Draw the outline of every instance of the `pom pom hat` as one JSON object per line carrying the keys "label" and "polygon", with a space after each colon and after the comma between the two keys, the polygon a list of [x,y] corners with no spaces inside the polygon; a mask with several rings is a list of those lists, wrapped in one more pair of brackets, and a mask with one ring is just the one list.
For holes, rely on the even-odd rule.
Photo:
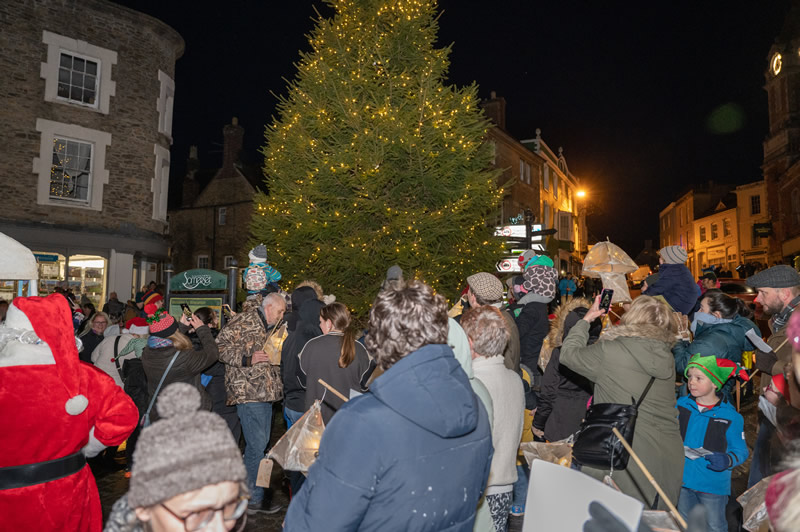
{"label": "pom pom hat", "polygon": [[148,316],[147,321],[149,328],[150,334],[162,338],[168,338],[178,330],[178,322],[163,308],[159,309],[153,304],[148,304],[144,309]]}
{"label": "pom pom hat", "polygon": [[143,295],[143,301],[145,306],[153,304],[153,305],[159,301],[163,301],[163,297],[155,291],[150,291]]}
{"label": "pom pom hat", "polygon": [[143,318],[137,317],[127,321],[125,324],[125,330],[132,334],[136,334],[145,335],[149,333],[149,327],[147,321]]}
{"label": "pom pom hat", "polygon": [[134,453],[128,501],[131,508],[146,507],[163,502],[175,496],[225,481],[242,482],[246,480],[246,473],[240,451],[225,421],[217,414],[200,410],[201,400],[198,390],[191,385],[184,383],[172,383],[159,394],[157,405],[160,419],[142,431]]}
{"label": "pom pom hat", "polygon": [[734,362],[726,359],[719,359],[712,356],[701,356],[696,353],[690,360],[685,371],[685,376],[688,377],[689,370],[692,368],[700,369],[714,384],[719,391],[728,379],[737,375],[745,381],[750,380],[747,372]]}

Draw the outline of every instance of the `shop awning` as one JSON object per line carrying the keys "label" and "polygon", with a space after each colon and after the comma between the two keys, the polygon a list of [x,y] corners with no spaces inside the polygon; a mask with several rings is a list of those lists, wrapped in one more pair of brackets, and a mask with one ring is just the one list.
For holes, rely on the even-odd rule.
{"label": "shop awning", "polygon": [[13,239],[0,232],[0,267],[0,280],[29,280],[38,279],[38,267],[37,262],[33,254],[29,249]]}

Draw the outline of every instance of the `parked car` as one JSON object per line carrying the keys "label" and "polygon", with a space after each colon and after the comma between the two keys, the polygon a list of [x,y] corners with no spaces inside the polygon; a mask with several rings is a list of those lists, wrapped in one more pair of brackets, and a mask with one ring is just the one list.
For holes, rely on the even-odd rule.
{"label": "parked car", "polygon": [[728,295],[742,300],[748,303],[753,310],[755,315],[754,320],[759,327],[763,336],[769,336],[768,316],[764,314],[762,305],[755,301],[758,292],[753,288],[745,285],[745,279],[731,278],[719,278],[720,290]]}

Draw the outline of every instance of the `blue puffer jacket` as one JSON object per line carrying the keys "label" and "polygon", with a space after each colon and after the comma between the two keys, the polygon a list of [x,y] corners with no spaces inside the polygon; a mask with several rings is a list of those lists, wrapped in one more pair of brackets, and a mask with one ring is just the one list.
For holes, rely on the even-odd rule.
{"label": "blue puffer jacket", "polygon": [[716,472],[707,468],[708,461],[703,457],[692,460],[685,457],[683,481],[683,486],[696,491],[720,495],[731,495],[731,470],[745,461],[748,456],[748,449],[744,437],[743,418],[730,403],[723,401],[701,413],[693,397],[687,396],[679,399],[677,405],[680,429],[685,446],[692,448],[704,448],[708,451],[726,453],[731,457],[732,464],[726,471]]}
{"label": "blue puffer jacket", "polygon": [[659,276],[657,281],[645,291],[644,295],[653,296],[662,295],[673,309],[689,316],[694,308],[701,293],[689,269],[683,264],[672,264],[664,263],[659,266]]}
{"label": "blue puffer jacket", "polygon": [[491,432],[486,410],[472,391],[469,381],[448,345],[428,345],[400,360],[371,384],[371,391],[346,403],[333,418],[323,434],[318,459],[312,466],[301,490],[292,500],[285,521],[286,531],[471,531],[479,498],[487,482],[492,455]]}
{"label": "blue puffer jacket", "polygon": [[[689,361],[693,355],[712,356],[729,360],[741,365],[742,359],[742,352],[755,349],[745,335],[748,330],[754,329],[760,337],[760,331],[753,322],[741,316],[737,315],[731,322],[715,324],[698,323],[692,343],[685,341],[680,341],[672,349],[676,364],[676,372],[682,376]],[[731,400],[731,393],[734,383],[734,379],[730,379],[724,386],[722,392],[726,400]]]}

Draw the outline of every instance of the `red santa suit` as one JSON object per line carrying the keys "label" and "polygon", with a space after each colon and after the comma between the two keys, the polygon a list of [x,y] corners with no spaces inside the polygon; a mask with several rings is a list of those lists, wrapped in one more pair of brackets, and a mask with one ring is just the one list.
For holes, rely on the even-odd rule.
{"label": "red santa suit", "polygon": [[16,298],[8,310],[4,331],[33,331],[40,342],[27,344],[36,337],[17,338],[0,330],[0,530],[73,531],[98,531],[102,529],[102,514],[97,487],[85,457],[97,455],[104,447],[122,443],[134,429],[138,420],[138,411],[134,403],[108,375],[91,365],[80,361],[74,338],[71,313],[65,298],[58,293],[45,297]]}

